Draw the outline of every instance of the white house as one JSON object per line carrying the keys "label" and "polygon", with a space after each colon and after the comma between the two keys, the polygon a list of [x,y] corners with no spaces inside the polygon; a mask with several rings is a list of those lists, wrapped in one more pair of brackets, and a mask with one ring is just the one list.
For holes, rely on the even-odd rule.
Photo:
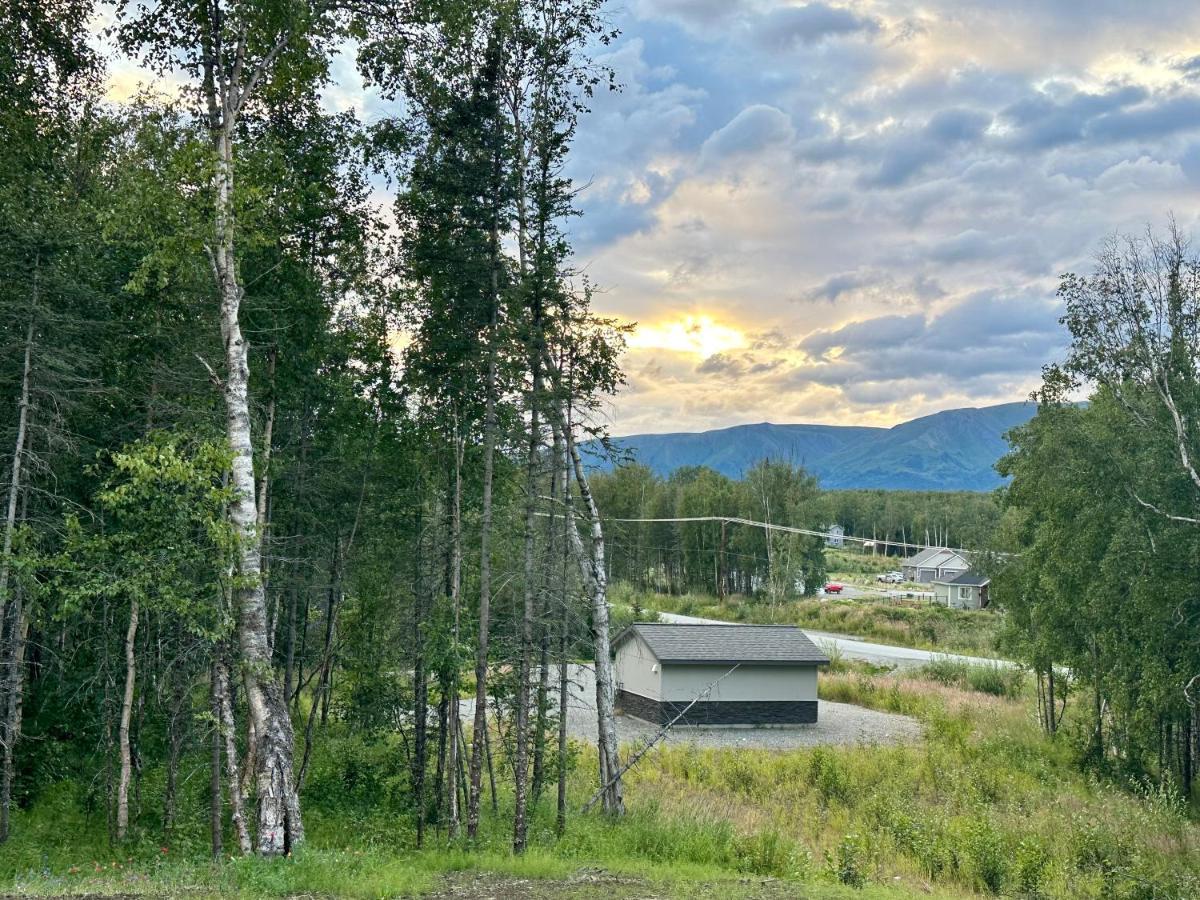
{"label": "white house", "polygon": [[835,524],[829,526],[827,530],[825,542],[826,546],[837,549],[842,549],[845,545],[845,528],[841,525]]}
{"label": "white house", "polygon": [[[697,699],[677,725],[775,725],[808,724],[818,721],[817,668],[830,660],[799,628],[792,626],[758,625],[662,624],[638,623],[627,628],[615,639],[617,703],[624,713],[658,724],[667,723]],[[712,684],[709,694],[701,695]]]}
{"label": "white house", "polygon": [[969,567],[969,561],[961,552],[947,548],[931,547],[901,561],[901,567],[906,581],[922,583],[932,583],[936,580],[945,580],[967,571]]}

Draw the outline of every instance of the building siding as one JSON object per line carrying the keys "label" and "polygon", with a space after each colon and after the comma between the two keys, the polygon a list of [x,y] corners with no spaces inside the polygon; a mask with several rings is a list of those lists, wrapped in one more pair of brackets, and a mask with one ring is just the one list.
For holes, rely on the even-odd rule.
{"label": "building siding", "polygon": [[689,702],[715,681],[720,680],[704,700],[708,702],[785,701],[815,701],[817,697],[817,665],[761,665],[743,664],[726,677],[722,678],[733,666],[724,664],[710,665],[691,665],[667,664],[661,667],[661,688],[657,695],[639,691],[626,682],[625,688],[647,696],[675,702]]}
{"label": "building siding", "polygon": [[616,675],[618,687],[638,695],[656,700],[662,698],[662,668],[645,642],[640,636],[635,634],[629,639],[622,643],[616,654]]}

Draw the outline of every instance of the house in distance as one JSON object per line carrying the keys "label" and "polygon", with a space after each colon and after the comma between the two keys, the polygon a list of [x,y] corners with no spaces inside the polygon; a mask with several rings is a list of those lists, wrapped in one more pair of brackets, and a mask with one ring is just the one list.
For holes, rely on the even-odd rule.
{"label": "house in distance", "polygon": [[969,570],[969,562],[963,554],[955,550],[939,547],[929,547],[903,560],[901,566],[905,581],[928,584],[940,580],[944,581]]}
{"label": "house in distance", "polygon": [[[675,624],[637,623],[624,630],[613,643],[616,657],[617,703],[624,713],[657,724],[666,724],[699,697],[677,724],[701,726],[730,725],[791,725],[816,723],[818,714],[817,668],[830,660],[798,627],[778,625]],[[701,696],[711,684],[709,694]]]}

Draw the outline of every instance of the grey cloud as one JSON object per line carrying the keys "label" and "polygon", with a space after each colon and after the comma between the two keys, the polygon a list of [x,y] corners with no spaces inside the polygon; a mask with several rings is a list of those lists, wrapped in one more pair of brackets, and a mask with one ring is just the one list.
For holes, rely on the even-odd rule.
{"label": "grey cloud", "polygon": [[979,140],[991,122],[991,115],[985,111],[963,108],[953,108],[936,112],[919,130],[904,132],[885,142],[883,149],[883,161],[875,172],[864,180],[868,185],[879,187],[896,187],[903,184],[928,165],[944,158],[952,151],[964,144]]}
{"label": "grey cloud", "polygon": [[737,358],[727,353],[717,353],[708,357],[696,366],[696,373],[729,376],[738,376],[744,374],[746,370],[745,364]]}
{"label": "grey cloud", "polygon": [[844,294],[856,291],[878,282],[878,276],[859,272],[846,272],[832,276],[806,294],[807,299],[815,300],[836,301]]}
{"label": "grey cloud", "polygon": [[1008,106],[1000,115],[1014,126],[1014,133],[1009,142],[1016,147],[1035,150],[1046,149],[1082,140],[1089,124],[1097,118],[1145,100],[1148,96],[1146,89],[1135,85],[1124,85],[1103,93],[1077,92],[1062,101],[1056,101],[1046,93],[1040,92],[1030,95]]}
{"label": "grey cloud", "polygon": [[744,0],[642,0],[636,4],[637,11],[640,17],[666,19],[696,30],[705,30],[721,24],[733,18],[745,14],[748,3]]}
{"label": "grey cloud", "polygon": [[1043,274],[1051,263],[1033,236],[1022,234],[1010,234],[994,235],[975,229],[968,229],[950,238],[936,243],[926,249],[925,257],[933,261],[952,264],[1007,259],[1017,262],[1022,270],[1032,275]]}
{"label": "grey cloud", "polygon": [[1104,140],[1140,140],[1158,138],[1175,133],[1200,128],[1200,95],[1182,95],[1156,102],[1148,102],[1133,108],[1105,114],[1092,122],[1086,132],[1088,136]]}
{"label": "grey cloud", "polygon": [[934,140],[946,142],[957,142],[968,141],[979,137],[991,122],[992,116],[984,111],[962,108],[940,110],[929,119],[924,129],[924,134]]}
{"label": "grey cloud", "polygon": [[716,131],[705,141],[701,151],[701,159],[712,161],[758,152],[769,146],[787,142],[794,133],[789,117],[781,109],[763,104],[755,104],[744,109],[724,126]]}
{"label": "grey cloud", "polygon": [[880,30],[880,24],[874,19],[856,14],[852,10],[817,2],[799,6],[786,6],[775,8],[761,18],[755,25],[755,37],[765,46],[778,50],[787,50],[799,45],[809,45],[819,43],[827,38],[857,34],[874,34]]}
{"label": "grey cloud", "polygon": [[800,341],[799,348],[814,356],[823,356],[835,347],[843,347],[855,354],[882,349],[917,338],[924,332],[926,326],[924,314],[884,316],[852,323],[835,330],[817,332]]}
{"label": "grey cloud", "polygon": [[797,381],[844,388],[853,385],[909,378],[957,380],[1017,375],[1034,372],[1060,352],[1065,342],[1057,305],[1032,295],[1007,296],[982,291],[937,316],[885,316],[849,324],[839,329],[812,334],[800,346],[820,360],[835,346],[843,349],[838,357],[798,368],[791,375]]}
{"label": "grey cloud", "polygon": [[1174,67],[1183,74],[1186,79],[1191,80],[1196,80],[1200,79],[1200,54],[1177,62]]}

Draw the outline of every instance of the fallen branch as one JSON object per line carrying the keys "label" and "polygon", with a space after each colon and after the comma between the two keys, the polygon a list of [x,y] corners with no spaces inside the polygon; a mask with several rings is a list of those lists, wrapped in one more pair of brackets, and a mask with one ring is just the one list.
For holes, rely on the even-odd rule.
{"label": "fallen branch", "polygon": [[619,781],[625,773],[634,767],[670,730],[699,701],[710,693],[714,687],[740,667],[740,662],[709,684],[686,705],[682,710],[647,741],[645,745],[632,755],[626,764],[600,788],[582,808],[581,812],[586,813],[591,809],[609,787]]}

